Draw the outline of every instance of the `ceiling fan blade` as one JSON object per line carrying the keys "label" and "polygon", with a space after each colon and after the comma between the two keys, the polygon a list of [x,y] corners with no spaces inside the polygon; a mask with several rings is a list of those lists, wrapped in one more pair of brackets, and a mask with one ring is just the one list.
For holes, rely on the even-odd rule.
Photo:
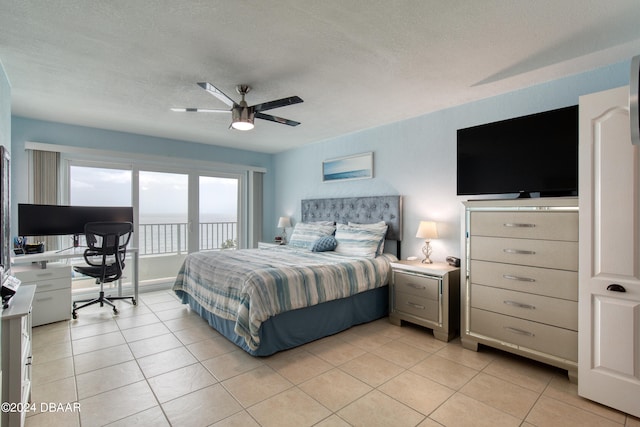
{"label": "ceiling fan blade", "polygon": [[171,108],[171,111],[178,112],[194,112],[215,113],[229,113],[232,111],[228,110],[213,109],[191,108]]}
{"label": "ceiling fan blade", "polygon": [[255,112],[265,111],[271,109],[277,108],[298,103],[302,103],[304,101],[300,97],[296,96],[291,96],[293,97],[289,97],[254,105],[253,108]]}
{"label": "ceiling fan blade", "polygon": [[211,94],[223,102],[231,107],[236,105],[235,101],[214,86],[207,82],[199,82],[198,85]]}
{"label": "ceiling fan blade", "polygon": [[296,126],[300,124],[300,122],[298,122],[291,120],[275,116],[262,113],[258,112],[256,112],[254,117],[257,118],[274,122],[291,126]]}

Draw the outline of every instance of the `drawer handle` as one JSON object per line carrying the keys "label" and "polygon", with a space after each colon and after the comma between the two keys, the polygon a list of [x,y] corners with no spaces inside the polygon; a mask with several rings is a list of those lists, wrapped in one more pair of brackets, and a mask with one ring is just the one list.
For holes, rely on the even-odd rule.
{"label": "drawer handle", "polygon": [[406,304],[414,308],[420,309],[423,310],[425,309],[425,306],[413,303],[408,301]]}
{"label": "drawer handle", "polygon": [[533,228],[537,226],[535,224],[525,223],[504,223],[503,225],[504,227],[523,228]]}
{"label": "drawer handle", "polygon": [[503,275],[503,278],[510,280],[518,281],[531,282],[535,282],[536,280],[534,279],[523,277],[511,275]]}
{"label": "drawer handle", "polygon": [[531,332],[516,328],[510,327],[504,327],[504,329],[513,333],[520,334],[518,335],[523,335],[533,337],[535,336],[535,334]]}
{"label": "drawer handle", "polygon": [[44,298],[36,298],[36,301],[39,302],[51,300],[54,298],[52,297],[46,297]]}
{"label": "drawer handle", "polygon": [[411,287],[415,289],[422,290],[426,289],[426,287],[421,285],[419,285],[412,283],[408,282],[410,283],[407,283],[407,286]]}
{"label": "drawer handle", "polygon": [[535,310],[536,307],[533,305],[525,304],[514,301],[506,300],[504,300],[503,303],[507,305],[515,306],[515,307],[528,309]]}
{"label": "drawer handle", "polygon": [[44,284],[37,284],[38,289],[39,288],[44,288],[51,287],[54,285],[50,283],[46,283]]}
{"label": "drawer handle", "polygon": [[533,255],[537,252],[533,251],[526,250],[512,249],[504,249],[503,252],[511,254],[528,255]]}
{"label": "drawer handle", "polygon": [[49,277],[53,275],[53,273],[40,273],[36,274],[36,277],[42,278],[45,277]]}

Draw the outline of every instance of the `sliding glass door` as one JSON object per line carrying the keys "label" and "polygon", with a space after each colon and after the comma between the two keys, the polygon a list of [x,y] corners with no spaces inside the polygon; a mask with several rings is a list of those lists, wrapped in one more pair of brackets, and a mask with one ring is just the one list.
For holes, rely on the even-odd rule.
{"label": "sliding glass door", "polygon": [[145,285],[167,281],[169,277],[174,279],[188,249],[188,242],[190,238],[188,225],[189,207],[189,175],[185,173],[175,173],[140,170],[138,174],[138,243],[140,254],[140,281]]}
{"label": "sliding glass door", "polygon": [[173,170],[154,170],[134,166],[129,169],[88,165],[77,162],[69,165],[69,204],[97,206],[133,206],[135,214],[134,237],[132,242],[139,250],[139,275],[141,288],[159,285],[165,287],[173,282],[186,255],[194,251],[233,249],[242,246],[241,201],[243,175]]}
{"label": "sliding glass door", "polygon": [[199,250],[224,249],[234,249],[238,247],[238,198],[239,186],[238,179],[212,176],[199,176],[199,225],[198,229],[199,235]]}
{"label": "sliding glass door", "polygon": [[[132,206],[132,169],[75,165],[71,165],[68,172],[69,186],[69,205],[76,206]],[[95,279],[84,276],[76,275],[73,281],[73,292],[78,293],[95,290]],[[60,248],[69,248],[74,245],[70,235],[69,240],[61,242]],[[125,285],[130,285],[132,274],[125,274],[123,281]],[[85,238],[80,236],[80,246],[85,246]],[[81,259],[73,260],[73,263],[83,263]],[[107,289],[113,286],[107,284]]]}

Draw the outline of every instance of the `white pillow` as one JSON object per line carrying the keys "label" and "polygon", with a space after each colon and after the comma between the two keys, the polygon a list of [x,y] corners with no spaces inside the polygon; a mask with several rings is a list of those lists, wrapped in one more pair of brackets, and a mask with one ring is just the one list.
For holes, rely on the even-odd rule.
{"label": "white pillow", "polygon": [[301,248],[311,249],[313,243],[323,236],[332,235],[335,231],[336,227],[333,225],[322,225],[306,223],[297,223],[289,240],[289,246]]}
{"label": "white pillow", "polygon": [[379,243],[378,249],[375,255],[381,255],[384,251],[384,246],[386,233],[388,229],[388,226],[385,221],[378,221],[380,222],[364,224],[366,223],[360,223],[348,222],[348,225],[355,227],[375,230],[379,230],[383,232],[382,237]]}
{"label": "white pillow", "polygon": [[335,221],[308,221],[307,224],[322,225],[331,226],[335,226]]}
{"label": "white pillow", "polygon": [[335,237],[338,243],[335,252],[346,255],[367,257],[372,258],[376,256],[381,241],[384,237],[387,230],[356,227],[338,223]]}

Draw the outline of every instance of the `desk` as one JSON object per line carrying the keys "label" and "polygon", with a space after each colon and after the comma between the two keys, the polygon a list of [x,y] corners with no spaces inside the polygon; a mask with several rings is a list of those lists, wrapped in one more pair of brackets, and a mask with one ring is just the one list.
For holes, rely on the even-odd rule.
{"label": "desk", "polygon": [[[20,275],[20,271],[35,270],[30,266],[39,264],[40,269],[47,269],[48,263],[57,263],[55,265],[59,266],[59,262],[64,260],[79,259],[84,259],[84,248],[72,248],[60,251],[51,251],[35,254],[21,255],[13,256],[11,260],[12,266],[12,273]],[[134,290],[134,298],[138,302],[139,280],[139,250],[136,248],[127,248],[127,257],[130,257],[132,261],[132,282]],[[120,297],[122,290],[121,281],[118,281],[118,294]],[[71,300],[69,304],[68,317],[71,313]],[[34,316],[38,317],[36,311],[38,307],[34,307]],[[42,290],[37,288],[36,294]],[[72,287],[69,282],[69,289]]]}

